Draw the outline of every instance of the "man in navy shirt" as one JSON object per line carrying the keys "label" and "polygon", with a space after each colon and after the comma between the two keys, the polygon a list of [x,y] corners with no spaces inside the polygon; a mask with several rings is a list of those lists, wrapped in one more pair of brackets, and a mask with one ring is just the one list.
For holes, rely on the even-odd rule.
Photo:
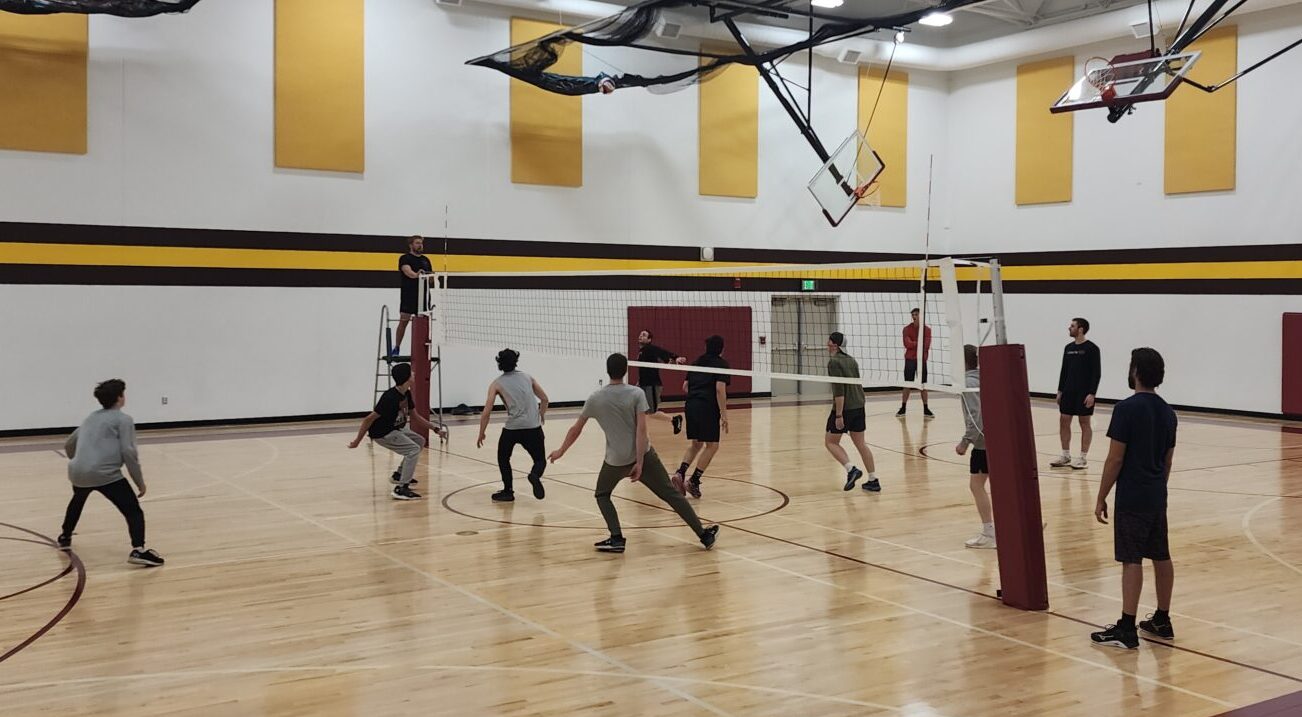
{"label": "man in navy shirt", "polygon": [[[1175,411],[1154,391],[1164,380],[1164,360],[1158,352],[1150,348],[1136,348],[1131,353],[1129,383],[1136,393],[1116,405],[1107,434],[1111,441],[1095,509],[1095,518],[1106,525],[1108,517],[1107,498],[1115,483],[1117,491],[1112,517],[1115,559],[1122,564],[1123,613],[1120,622],[1090,636],[1095,644],[1134,649],[1139,645],[1137,628],[1160,638],[1175,639],[1169,613],[1174,577],[1167,536],[1167,486],[1176,441],[1177,419]],[[1146,558],[1152,561],[1157,585],[1157,609],[1148,619],[1135,624],[1143,581],[1142,560]]]}
{"label": "man in navy shirt", "polygon": [[423,253],[423,237],[416,234],[407,239],[408,251],[399,258],[398,267],[400,274],[400,318],[394,343],[390,351],[391,355],[397,355],[405,335],[409,323],[415,314],[419,312],[419,298],[420,275],[433,273],[431,262]]}

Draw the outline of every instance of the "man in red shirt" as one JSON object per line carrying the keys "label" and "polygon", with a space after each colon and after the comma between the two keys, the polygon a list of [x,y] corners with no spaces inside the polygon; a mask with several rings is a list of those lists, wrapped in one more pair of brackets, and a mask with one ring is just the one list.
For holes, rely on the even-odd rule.
{"label": "man in red shirt", "polygon": [[[921,321],[919,308],[914,308],[911,312],[912,322],[904,327],[902,334],[905,351],[904,379],[907,383],[914,381],[917,374],[918,364],[918,338]],[[923,327],[921,382],[925,384],[928,378],[926,364],[928,360],[932,341],[932,333],[930,327]],[[902,417],[906,415],[907,405],[912,389],[906,386],[902,391],[902,404],[896,415]],[[925,388],[921,389],[924,417],[929,418],[935,417],[928,407],[928,393]]]}

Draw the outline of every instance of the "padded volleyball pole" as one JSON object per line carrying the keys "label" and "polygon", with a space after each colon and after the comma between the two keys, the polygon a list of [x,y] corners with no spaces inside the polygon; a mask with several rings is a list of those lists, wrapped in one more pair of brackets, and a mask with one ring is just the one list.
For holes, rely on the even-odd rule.
{"label": "padded volleyball pole", "polygon": [[1026,610],[1044,610],[1049,607],[1039,487],[1024,345],[1018,344],[987,345],[980,349],[981,407],[989,467],[991,496],[994,513],[1002,600],[1006,605]]}
{"label": "padded volleyball pole", "polygon": [[[414,379],[412,390],[412,397],[415,404],[414,411],[428,422],[430,418],[431,372],[432,365],[430,358],[430,317],[418,313],[411,320],[412,339],[411,364]],[[413,422],[410,428],[422,437],[429,446],[430,435],[424,425],[417,425]]]}

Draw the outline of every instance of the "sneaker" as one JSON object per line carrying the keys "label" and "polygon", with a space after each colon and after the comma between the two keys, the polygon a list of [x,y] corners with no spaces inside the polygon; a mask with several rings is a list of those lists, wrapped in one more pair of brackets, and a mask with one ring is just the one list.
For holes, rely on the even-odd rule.
{"label": "sneaker", "polygon": [[995,537],[981,533],[965,542],[965,547],[975,549],[994,549],[997,547]]}
{"label": "sneaker", "polygon": [[594,546],[598,552],[613,553],[625,553],[626,540],[622,537],[612,537],[594,544]]}
{"label": "sneaker", "polygon": [[545,490],[540,478],[530,478],[529,482],[532,487],[533,496],[537,499],[540,500],[544,499],[545,495]]}
{"label": "sneaker", "polygon": [[683,424],[683,417],[680,415],[674,415],[671,420],[674,435],[678,435],[681,433]]}
{"label": "sneaker", "polygon": [[391,357],[399,356],[400,347],[396,346],[391,348],[388,355]]}
{"label": "sneaker", "polygon": [[1139,645],[1139,639],[1137,633],[1133,628],[1128,630],[1114,625],[1108,625],[1103,631],[1093,632],[1090,636],[1094,645],[1116,647],[1126,649],[1137,649]]}
{"label": "sneaker", "polygon": [[863,475],[862,471],[856,467],[852,467],[847,474],[846,481],[843,488],[844,491],[849,491],[853,489],[858,481]]}
{"label": "sneaker", "polygon": [[907,407],[902,406],[895,415],[898,417],[902,417],[906,416]]}
{"label": "sneaker", "polygon": [[56,542],[58,549],[63,551],[67,551],[71,550],[72,540],[71,536],[62,534],[57,537]]}
{"label": "sneaker", "polygon": [[1173,627],[1169,619],[1163,624],[1160,624],[1153,620],[1153,615],[1150,614],[1146,620],[1142,620],[1138,622],[1138,627],[1145,632],[1160,638],[1168,640],[1174,640],[1174,634]]}
{"label": "sneaker", "polygon": [[1070,466],[1072,463],[1072,458],[1068,455],[1062,455],[1050,462],[1049,466],[1057,468]]}
{"label": "sneaker", "polygon": [[700,541],[705,549],[708,550],[712,548],[716,542],[719,529],[719,525],[714,525],[705,529],[700,537]]}
{"label": "sneaker", "polygon": [[935,413],[931,412],[928,406],[924,405],[923,414],[925,418],[935,418]]}
{"label": "sneaker", "polygon": [[[395,471],[391,476],[390,481],[392,485],[401,485],[401,471]],[[413,479],[407,485],[415,485],[420,481]]]}
{"label": "sneaker", "polygon": [[877,479],[873,479],[865,482],[862,486],[862,490],[869,492],[881,492],[881,487],[879,482]]}
{"label": "sneaker", "polygon": [[391,494],[391,498],[398,500],[417,500],[421,498],[421,495],[411,490],[410,486],[399,485],[394,487]]}
{"label": "sneaker", "polygon": [[701,480],[693,478],[688,482],[688,492],[693,498],[700,499],[702,496],[700,488],[701,484]]}
{"label": "sneaker", "polygon": [[147,549],[141,550],[137,549],[133,549],[128,558],[128,562],[132,564],[150,567],[156,567],[164,565],[165,561],[157,552],[152,549]]}
{"label": "sneaker", "polygon": [[515,500],[513,491],[502,490],[492,494],[491,499],[495,502],[512,502]]}
{"label": "sneaker", "polygon": [[687,490],[684,473],[680,472],[675,472],[671,478],[671,483],[673,487],[680,495],[685,496],[687,495]]}
{"label": "sneaker", "polygon": [[1087,468],[1087,462],[1085,456],[1081,456],[1071,461],[1070,467],[1075,470],[1082,470]]}

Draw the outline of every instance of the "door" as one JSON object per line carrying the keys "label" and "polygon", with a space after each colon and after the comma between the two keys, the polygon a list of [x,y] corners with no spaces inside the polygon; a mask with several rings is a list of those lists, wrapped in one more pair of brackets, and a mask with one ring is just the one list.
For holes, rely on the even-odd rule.
{"label": "door", "polygon": [[[773,373],[826,375],[827,354],[826,343],[829,334],[837,329],[837,298],[828,296],[776,295],[771,298],[771,360]],[[772,395],[824,396],[830,394],[829,383],[775,379],[772,383]]]}

